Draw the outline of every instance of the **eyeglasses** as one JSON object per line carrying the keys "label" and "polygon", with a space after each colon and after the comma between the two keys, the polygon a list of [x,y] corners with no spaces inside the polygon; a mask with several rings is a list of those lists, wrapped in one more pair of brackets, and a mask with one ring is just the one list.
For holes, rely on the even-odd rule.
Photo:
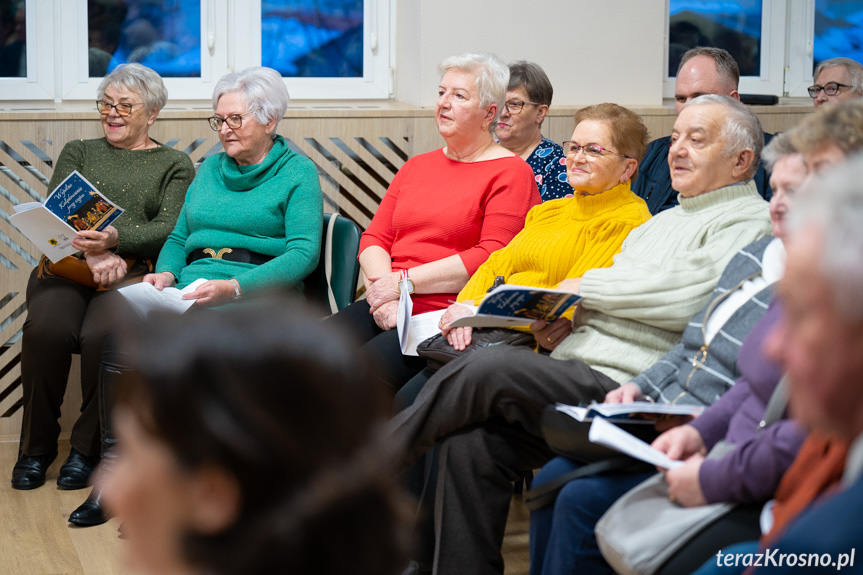
{"label": "eyeglasses", "polygon": [[825,95],[830,96],[835,96],[840,90],[840,88],[849,88],[852,86],[833,82],[829,82],[823,86],[815,85],[806,88],[811,98],[816,98],[820,91],[824,91]]}
{"label": "eyeglasses", "polygon": [[243,124],[243,117],[248,115],[261,109],[260,107],[241,114],[231,114],[225,118],[215,115],[209,118],[208,121],[211,128],[215,131],[219,131],[224,123],[227,123],[228,127],[234,130],[240,129]]}
{"label": "eyeglasses", "polygon": [[101,115],[106,115],[110,114],[112,107],[120,117],[128,117],[132,112],[134,106],[143,105],[143,103],[121,103],[113,104],[105,100],[96,100],[96,106]]}
{"label": "eyeglasses", "polygon": [[613,154],[623,158],[630,158],[627,156],[610,150],[596,144],[592,144],[580,145],[576,142],[572,141],[563,141],[562,145],[564,152],[567,156],[575,156],[581,149],[587,158],[598,158],[603,156],[607,153]]}
{"label": "eyeglasses", "polygon": [[528,101],[518,101],[514,100],[505,102],[504,106],[509,113],[515,115],[520,114],[522,110],[525,105],[530,105],[539,106],[542,104]]}

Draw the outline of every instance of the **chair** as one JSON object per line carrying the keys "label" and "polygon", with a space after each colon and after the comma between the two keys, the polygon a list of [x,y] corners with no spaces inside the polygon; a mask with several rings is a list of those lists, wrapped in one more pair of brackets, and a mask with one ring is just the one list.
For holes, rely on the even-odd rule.
{"label": "chair", "polygon": [[[321,255],[318,265],[304,281],[304,292],[307,299],[318,303],[334,314],[353,302],[356,294],[360,267],[357,259],[361,232],[360,228],[350,220],[337,214],[324,213],[323,218],[323,227]],[[327,275],[328,260],[330,277],[328,282]],[[332,299],[330,295],[330,287],[332,291]]]}

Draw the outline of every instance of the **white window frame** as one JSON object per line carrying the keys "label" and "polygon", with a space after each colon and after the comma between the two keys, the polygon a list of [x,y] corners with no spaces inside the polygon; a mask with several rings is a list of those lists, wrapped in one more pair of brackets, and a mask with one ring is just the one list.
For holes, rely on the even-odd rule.
{"label": "white window frame", "polygon": [[[37,39],[27,43],[28,77],[0,79],[0,100],[31,100],[82,101],[94,99],[101,78],[90,78],[87,50],[87,0],[27,0],[27,37]],[[257,65],[261,63],[261,0],[201,0],[201,78],[164,78],[171,100],[209,100],[217,80],[227,72]],[[393,92],[391,65],[393,58],[394,0],[364,0],[364,24],[369,30],[364,35],[364,74],[362,78],[284,78],[293,99],[325,100],[340,99],[389,99]]]}
{"label": "white window frame", "polygon": [[0,78],[0,100],[14,99],[19,100],[50,100],[54,98],[54,72],[55,52],[54,36],[55,4],[60,0],[26,0],[26,54],[27,76],[19,78]]}
{"label": "white window frame", "polygon": [[814,83],[813,79],[814,33],[815,0],[797,0],[789,2],[788,15],[788,36],[785,51],[787,64],[786,73],[784,95],[795,97],[809,97],[806,88]]}
{"label": "white window frame", "polygon": [[[746,94],[764,94],[783,95],[785,88],[785,55],[789,13],[788,0],[762,0],[762,15],[760,76],[745,76],[740,78],[738,92]],[[669,5],[666,1],[666,13],[665,29],[666,33],[665,76],[663,87],[663,97],[674,98],[675,78],[670,76],[668,68],[668,51]],[[814,0],[805,0],[809,5],[814,15]]]}

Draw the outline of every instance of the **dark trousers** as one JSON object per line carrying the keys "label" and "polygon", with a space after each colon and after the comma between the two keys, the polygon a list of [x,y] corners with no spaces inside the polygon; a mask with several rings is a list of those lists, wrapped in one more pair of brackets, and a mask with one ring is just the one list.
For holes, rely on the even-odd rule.
{"label": "dark trousers", "polygon": [[336,314],[329,319],[343,330],[352,334],[362,345],[362,350],[377,367],[380,381],[396,392],[427,365],[425,360],[415,356],[406,356],[401,353],[397,329],[383,330],[375,323],[373,315],[369,313],[370,307],[365,299],[353,303]]}
{"label": "dark trousers", "polygon": [[65,279],[50,276],[40,280],[35,269],[28,283],[26,297],[28,312],[23,328],[21,363],[24,414],[22,421],[21,444],[23,452],[31,457],[55,452],[60,431],[59,420],[73,353],[79,352],[81,356],[81,377],[82,395],[81,414],[74,425],[71,435],[71,446],[84,455],[95,456],[100,452],[99,417],[97,386],[103,340],[117,318],[114,312],[115,301],[122,297],[114,291],[100,292]]}
{"label": "dark trousers", "polygon": [[500,552],[514,481],[521,479],[526,472],[541,466],[554,456],[542,438],[540,420],[544,407],[558,401],[568,403],[601,399],[619,384],[578,360],[564,361],[537,354],[530,349],[501,346],[476,351],[447,365],[424,384],[414,403],[395,416],[389,424],[390,445],[403,471],[438,443],[440,454],[434,510],[436,543],[434,555],[435,569],[438,574],[499,574],[503,572],[503,560]]}

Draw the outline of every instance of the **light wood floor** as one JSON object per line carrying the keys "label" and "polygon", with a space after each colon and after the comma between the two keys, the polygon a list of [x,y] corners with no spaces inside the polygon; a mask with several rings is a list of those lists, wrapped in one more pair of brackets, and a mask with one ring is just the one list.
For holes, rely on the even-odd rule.
{"label": "light wood floor", "polygon": [[[71,526],[67,521],[68,515],[87,498],[88,490],[65,491],[56,488],[56,479],[59,468],[69,451],[68,442],[61,442],[59,456],[49,469],[46,484],[37,490],[21,491],[12,489],[10,483],[11,471],[17,456],[17,442],[0,442],[0,575],[132,575],[132,571],[123,567],[122,560],[124,541],[118,538],[116,518],[101,526],[82,528]],[[524,575],[528,573],[528,513],[518,497],[513,500],[504,548],[506,567],[505,575]]]}

